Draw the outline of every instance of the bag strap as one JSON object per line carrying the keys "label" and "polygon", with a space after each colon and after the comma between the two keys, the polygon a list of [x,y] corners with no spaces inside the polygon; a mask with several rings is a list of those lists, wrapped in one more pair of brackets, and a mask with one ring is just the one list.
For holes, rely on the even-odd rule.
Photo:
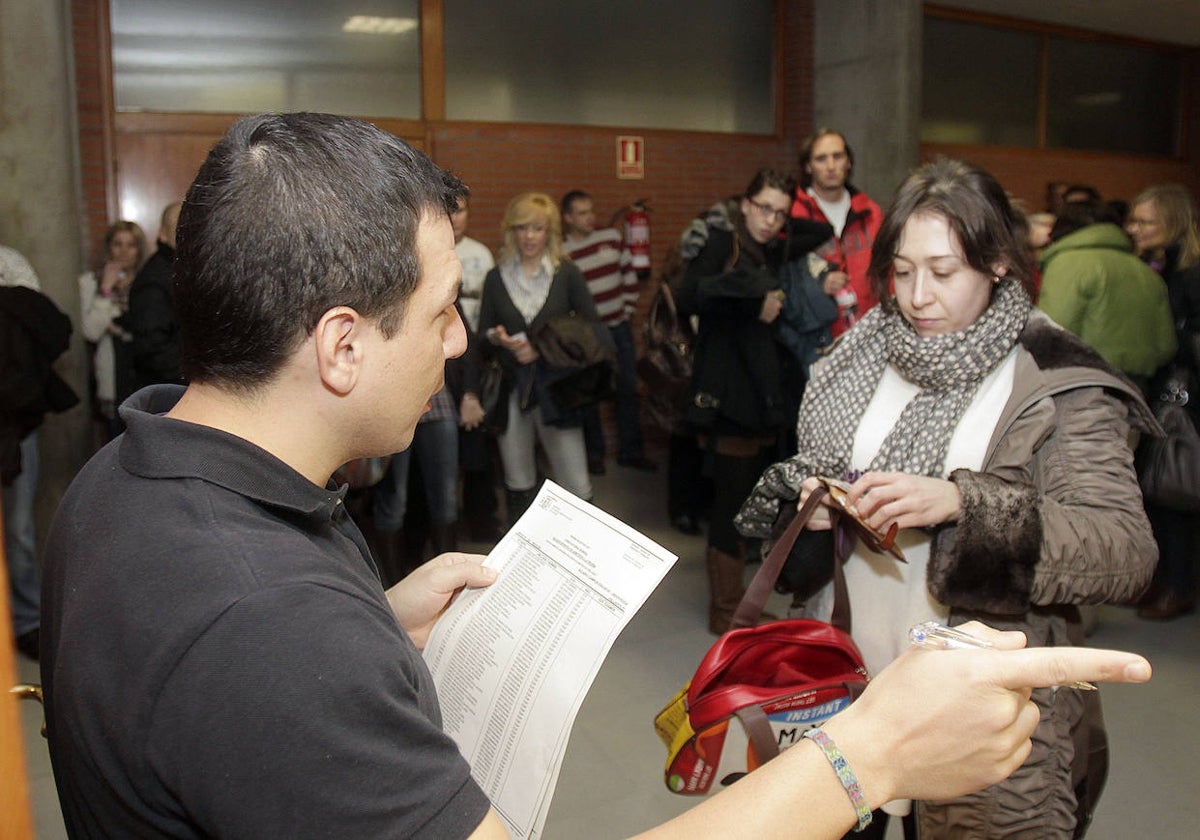
{"label": "bag strap", "polygon": [[[645,321],[645,333],[648,344],[658,344],[667,339],[670,326],[677,323],[677,312],[673,295],[668,284],[661,280],[657,292],[652,299]],[[669,325],[664,325],[658,309],[665,304]]]}
{"label": "bag strap", "polygon": [[[734,713],[741,722],[760,765],[766,763],[779,755],[781,751],[773,729],[761,703],[753,703],[736,709]],[[866,680],[855,682],[845,682],[841,684],[852,703],[859,698],[866,687]]]}
{"label": "bag strap", "polygon": [[[817,506],[829,491],[827,486],[823,483],[810,492],[804,504],[799,508],[783,533],[767,554],[749,585],[731,621],[731,629],[756,626],[768,598],[799,535],[815,511]],[[850,634],[851,622],[848,592],[842,567],[843,559],[840,547],[841,540],[834,536],[834,603],[830,624],[846,633]],[[838,529],[838,523],[835,515],[834,530]]]}

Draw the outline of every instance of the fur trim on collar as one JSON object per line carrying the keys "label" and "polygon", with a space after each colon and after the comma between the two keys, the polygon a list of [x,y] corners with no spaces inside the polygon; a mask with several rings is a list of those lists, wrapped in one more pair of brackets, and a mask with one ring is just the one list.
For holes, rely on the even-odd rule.
{"label": "fur trim on collar", "polygon": [[1072,333],[1060,327],[1048,317],[1032,315],[1017,341],[1030,353],[1039,368],[1049,370],[1070,367],[1086,367],[1099,369],[1117,378],[1128,381],[1127,377],[1110,365],[1089,345]]}

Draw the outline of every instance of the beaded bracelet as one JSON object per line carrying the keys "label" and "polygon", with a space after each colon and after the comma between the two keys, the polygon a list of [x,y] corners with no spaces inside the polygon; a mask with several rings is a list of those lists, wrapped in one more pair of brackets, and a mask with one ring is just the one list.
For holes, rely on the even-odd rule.
{"label": "beaded bracelet", "polygon": [[860,784],[844,755],[827,733],[819,728],[813,728],[803,732],[803,737],[813,741],[819,746],[836,773],[849,798],[858,818],[857,832],[861,832],[872,822],[873,814],[863,795]]}

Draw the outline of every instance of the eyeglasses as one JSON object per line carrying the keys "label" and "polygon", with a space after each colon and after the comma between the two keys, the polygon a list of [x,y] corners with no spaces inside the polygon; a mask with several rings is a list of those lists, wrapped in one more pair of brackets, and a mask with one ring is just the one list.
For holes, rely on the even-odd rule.
{"label": "eyeglasses", "polygon": [[788,211],[776,209],[768,204],[758,202],[751,199],[747,199],[751,205],[758,211],[761,216],[768,220],[780,222],[785,221],[788,217]]}

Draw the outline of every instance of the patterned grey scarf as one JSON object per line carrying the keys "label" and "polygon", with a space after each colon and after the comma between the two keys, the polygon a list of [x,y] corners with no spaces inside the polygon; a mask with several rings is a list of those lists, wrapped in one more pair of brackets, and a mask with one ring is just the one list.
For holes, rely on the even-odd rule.
{"label": "patterned grey scarf", "polygon": [[824,364],[819,365],[805,392],[797,424],[799,451],[794,457],[768,467],[734,521],[744,536],[767,537],[778,513],[780,501],[797,498],[803,479],[815,475],[842,477],[849,468],[855,433],[888,363],[921,390],[906,406],[867,469],[874,471],[894,471],[933,476],[941,476],[949,440],[985,376],[1007,356],[1025,325],[1032,304],[1018,281],[1010,278],[999,282],[987,311],[964,331],[922,339],[899,312],[885,313],[882,306],[875,307],[837,343]]}

